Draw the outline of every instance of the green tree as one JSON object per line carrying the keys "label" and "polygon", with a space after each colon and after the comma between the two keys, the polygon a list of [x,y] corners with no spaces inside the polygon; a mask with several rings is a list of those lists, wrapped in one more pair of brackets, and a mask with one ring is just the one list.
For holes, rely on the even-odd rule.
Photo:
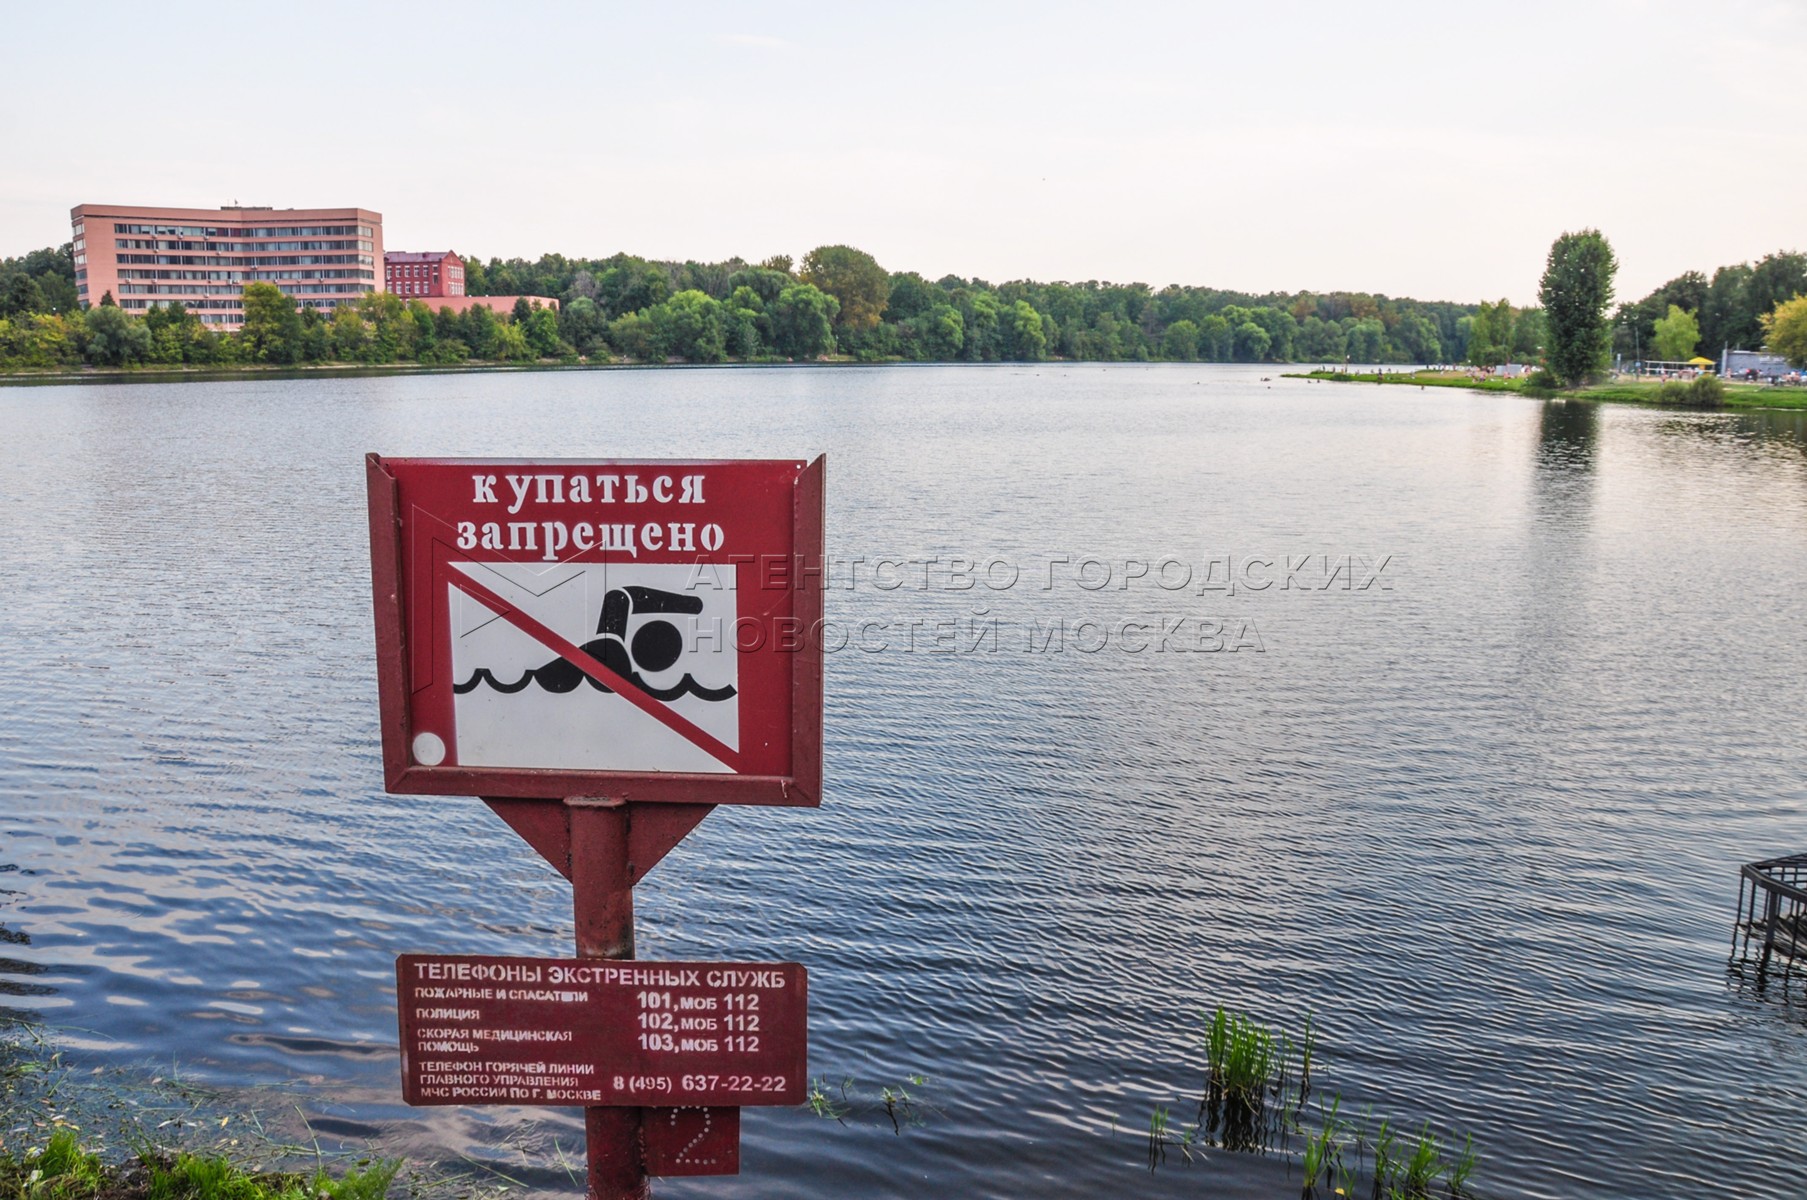
{"label": "green tree", "polygon": [[348,362],[363,361],[366,356],[366,349],[370,331],[364,319],[354,305],[340,305],[335,308],[328,323],[327,353],[332,359]]}
{"label": "green tree", "polygon": [[144,323],[150,342],[148,361],[161,364],[173,364],[182,362],[182,350],[178,335],[169,330],[167,306],[153,305],[146,312]]}
{"label": "green tree", "polygon": [[8,318],[47,311],[47,303],[41,287],[36,279],[21,272],[10,276],[5,282],[4,288],[0,288],[0,318]]}
{"label": "green tree", "polygon": [[720,363],[725,357],[726,338],[721,304],[700,290],[679,291],[666,302],[648,309],[644,314],[651,325],[654,340],[663,356],[676,356],[691,362]]}
{"label": "green tree", "polygon": [[890,276],[871,255],[849,246],[833,245],[815,248],[805,257],[800,275],[803,281],[834,297],[839,302],[839,312],[835,322],[836,329],[860,330],[872,328],[878,324],[887,306],[891,285]]}
{"label": "green tree", "polygon": [[464,337],[473,357],[484,359],[497,358],[497,338],[501,323],[492,310],[485,305],[478,304],[471,307],[466,315],[466,324],[463,331]]}
{"label": "green tree", "polygon": [[1038,361],[1045,357],[1046,341],[1042,317],[1027,300],[1017,300],[1008,311],[1005,327],[1006,354],[1011,359],[1021,361]]}
{"label": "green tree", "polygon": [[97,365],[118,367],[142,363],[150,357],[152,346],[151,336],[141,320],[130,317],[117,307],[95,308],[88,314],[87,327],[88,336],[84,353],[88,361]]}
{"label": "green tree", "polygon": [[492,340],[492,357],[502,361],[525,361],[535,357],[522,326],[511,321],[496,323]]}
{"label": "green tree", "polygon": [[1000,354],[1000,338],[999,331],[1001,312],[997,297],[991,291],[962,289],[959,295],[965,334],[962,355],[967,361],[996,361]]}
{"label": "green tree", "polygon": [[1266,357],[1271,346],[1271,338],[1264,328],[1251,319],[1239,325],[1235,331],[1235,356],[1237,361],[1246,362],[1260,361]]}
{"label": "green tree", "polygon": [[627,312],[610,323],[608,341],[620,354],[640,362],[651,362],[662,358],[662,352],[656,341],[652,323],[643,312]]}
{"label": "green tree", "polygon": [[580,296],[561,306],[558,317],[560,336],[582,355],[591,356],[607,351],[607,318],[591,297]]}
{"label": "green tree", "polygon": [[1297,351],[1303,359],[1323,363],[1342,360],[1345,353],[1345,341],[1341,328],[1333,322],[1325,321],[1315,314],[1306,316],[1300,325],[1300,332],[1296,344]]}
{"label": "green tree", "polygon": [[1776,307],[1807,291],[1807,255],[1794,252],[1781,252],[1765,256],[1752,270],[1747,290],[1749,306],[1760,320],[1773,313]]}
{"label": "green tree", "polygon": [[1513,323],[1513,332],[1510,350],[1511,358],[1520,362],[1538,361],[1542,358],[1548,335],[1547,324],[1542,310],[1538,308],[1529,308],[1519,311]]}
{"label": "green tree", "polygon": [[734,287],[729,299],[724,303],[722,313],[728,353],[745,361],[759,357],[769,333],[769,324],[763,299],[752,287],[743,284]]}
{"label": "green tree", "polygon": [[66,278],[60,274],[44,274],[36,279],[44,298],[45,307],[42,311],[54,313],[74,313],[80,307],[75,284],[72,277]]}
{"label": "green tree", "polygon": [[1385,329],[1381,321],[1373,316],[1350,321],[1345,329],[1346,351],[1352,362],[1360,364],[1378,363],[1384,357],[1385,345]]}
{"label": "green tree", "polygon": [[558,314],[553,310],[535,303],[523,327],[527,341],[535,356],[542,358],[562,357],[572,352],[572,347],[561,338]]}
{"label": "green tree", "polygon": [[788,273],[760,268],[748,268],[733,273],[728,280],[730,288],[736,291],[743,287],[748,288],[758,299],[762,308],[772,305],[784,290],[798,281]]}
{"label": "green tree", "polygon": [[1770,352],[1782,355],[1796,369],[1807,369],[1807,295],[1799,295],[1778,305],[1763,318],[1763,326],[1768,336],[1767,344]]}
{"label": "green tree", "polygon": [[489,282],[487,270],[479,259],[471,257],[464,259],[465,287],[466,294],[476,296],[487,296],[489,292]]}
{"label": "green tree", "polygon": [[1261,356],[1274,361],[1290,361],[1294,353],[1294,339],[1297,329],[1297,323],[1291,313],[1263,304],[1251,310],[1250,318],[1268,334],[1268,346]]}
{"label": "green tree", "polygon": [[1752,270],[1749,264],[1723,266],[1716,270],[1698,312],[1704,346],[1713,354],[1727,348],[1745,348],[1756,345],[1759,335],[1759,314],[1749,304],[1749,286]]}
{"label": "green tree", "polygon": [[68,315],[44,314],[23,315],[9,319],[0,317],[0,362],[10,366],[29,367],[70,366],[83,361],[82,345],[87,333],[84,313],[76,312]]}
{"label": "green tree", "polygon": [[1207,361],[1218,362],[1230,361],[1233,353],[1233,333],[1226,319],[1221,314],[1211,314],[1199,322],[1199,356]]}
{"label": "green tree", "polygon": [[1696,316],[1671,303],[1665,317],[1654,323],[1653,354],[1658,361],[1685,361],[1693,356],[1700,339],[1700,329]]}
{"label": "green tree", "polygon": [[1560,236],[1551,247],[1539,290],[1548,330],[1547,367],[1560,383],[1574,387],[1601,373],[1607,363],[1611,339],[1606,311],[1612,300],[1617,261],[1609,243],[1598,230],[1588,229]]}
{"label": "green tree", "polygon": [[299,336],[301,332],[301,321],[292,300],[273,284],[253,281],[245,285],[242,298],[244,317],[239,333],[249,361],[294,363],[300,356]]}
{"label": "green tree", "polygon": [[189,360],[190,346],[201,328],[200,323],[178,301],[165,305],[157,305],[150,308],[144,317],[144,326],[150,338],[149,361],[164,364],[179,364]]}
{"label": "green tree", "polygon": [[439,324],[430,307],[424,300],[416,298],[409,301],[406,307],[407,318],[414,326],[410,339],[416,359],[423,363],[439,363],[448,361],[443,352],[439,336]]}
{"label": "green tree", "polygon": [[959,309],[948,303],[939,303],[925,313],[913,319],[922,357],[936,361],[953,361],[960,355],[965,339],[964,319]]}
{"label": "green tree", "polygon": [[370,337],[361,357],[363,361],[385,363],[410,359],[415,356],[414,338],[416,326],[408,314],[406,304],[398,294],[387,291],[366,293],[359,298],[356,306],[359,314],[369,326]]}
{"label": "green tree", "polygon": [[1472,318],[1467,349],[1468,360],[1472,365],[1483,368],[1492,368],[1507,361],[1512,347],[1514,321],[1511,307],[1507,300],[1501,299],[1496,305],[1482,300]]}
{"label": "green tree", "polygon": [[1643,356],[1655,343],[1655,323],[1666,315],[1671,304],[1693,313],[1701,320],[1703,337],[1708,334],[1705,308],[1710,290],[1708,278],[1700,272],[1690,271],[1670,280],[1634,304],[1621,305],[1614,323],[1614,352],[1628,358]]}
{"label": "green tree", "polygon": [[459,312],[448,306],[442,306],[434,319],[435,332],[439,345],[436,360],[447,363],[461,363],[470,358],[472,353],[468,336],[470,325],[468,312]]}
{"label": "green tree", "polygon": [[945,294],[935,285],[926,281],[916,272],[893,273],[884,317],[887,321],[902,322],[916,318],[930,311],[945,299]]}
{"label": "green tree", "polygon": [[1436,326],[1420,313],[1410,313],[1401,317],[1393,330],[1393,340],[1411,363],[1430,364],[1440,360],[1442,345]]}
{"label": "green tree", "polygon": [[838,299],[809,283],[799,283],[786,288],[779,296],[771,312],[773,345],[777,353],[793,358],[809,359],[833,352],[835,345],[833,323],[839,308]]}
{"label": "green tree", "polygon": [[1194,361],[1198,356],[1199,328],[1195,322],[1182,318],[1168,325],[1162,341],[1163,357],[1170,361]]}
{"label": "green tree", "polygon": [[672,292],[670,279],[664,270],[643,260],[619,256],[598,277],[596,301],[610,317],[643,310],[664,301]]}

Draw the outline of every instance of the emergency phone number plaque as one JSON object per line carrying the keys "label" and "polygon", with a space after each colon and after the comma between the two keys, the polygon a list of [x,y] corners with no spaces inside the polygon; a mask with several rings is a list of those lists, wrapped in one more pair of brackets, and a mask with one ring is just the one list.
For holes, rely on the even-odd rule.
{"label": "emergency phone number plaque", "polygon": [[431,955],[413,954],[397,958],[397,984],[405,1100],[412,1105],[495,1104],[559,1106],[729,1106],[801,1104],[806,1099],[807,971],[796,963],[717,963]]}

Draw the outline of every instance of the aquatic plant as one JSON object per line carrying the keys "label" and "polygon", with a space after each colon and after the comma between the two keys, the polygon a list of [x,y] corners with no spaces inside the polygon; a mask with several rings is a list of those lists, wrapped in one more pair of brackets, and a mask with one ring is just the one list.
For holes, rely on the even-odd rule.
{"label": "aquatic plant", "polygon": [[1274,1032],[1245,1015],[1232,1013],[1219,1006],[1211,1017],[1205,1041],[1209,1069],[1206,1092],[1200,1104],[1207,1133],[1217,1137],[1229,1149],[1253,1149],[1265,1146],[1271,1131],[1266,1115],[1269,1088],[1280,1089],[1283,1058]]}
{"label": "aquatic plant", "polygon": [[[1352,1197],[1365,1174],[1372,1184],[1372,1200],[1427,1200],[1435,1183],[1445,1179],[1451,1198],[1469,1197],[1468,1181],[1479,1164],[1471,1136],[1464,1140],[1462,1153],[1452,1161],[1427,1121],[1416,1138],[1402,1142],[1394,1122],[1382,1117],[1374,1127],[1372,1110],[1364,1110],[1358,1120],[1341,1116],[1341,1097],[1334,1093],[1318,1101],[1316,1119],[1307,1118],[1305,1107],[1318,1066],[1318,1032],[1313,1014],[1307,1013],[1297,1042],[1283,1030],[1220,1006],[1200,1014],[1205,1023],[1206,1082],[1195,1123],[1188,1129],[1174,1120],[1169,1106],[1156,1104],[1148,1120],[1147,1161],[1151,1171],[1167,1160],[1167,1150],[1178,1148],[1189,1162],[1200,1142],[1233,1151],[1291,1153],[1291,1137],[1303,1135],[1298,1150],[1305,1200],[1321,1194]],[[1371,1175],[1365,1170],[1368,1145],[1374,1149]]]}
{"label": "aquatic plant", "polygon": [[1430,1131],[1427,1122],[1403,1164],[1400,1193],[1415,1200],[1428,1196],[1432,1183],[1442,1176],[1445,1170],[1439,1141]]}
{"label": "aquatic plant", "polygon": [[1212,1081],[1229,1095],[1247,1098],[1257,1097],[1267,1085],[1277,1066],[1274,1032],[1243,1014],[1232,1014],[1220,1006],[1214,1012],[1207,1034],[1206,1045]]}
{"label": "aquatic plant", "polygon": [[1153,1171],[1160,1162],[1165,1161],[1170,1121],[1168,1108],[1157,1105],[1150,1116],[1148,1153],[1149,1157],[1149,1170]]}
{"label": "aquatic plant", "polygon": [[[834,1099],[828,1092],[829,1086],[825,1075],[811,1080],[807,1104],[813,1114],[819,1117],[834,1119],[845,1125],[844,1117],[850,1110],[850,1106]],[[841,1086],[843,1101],[853,1080],[844,1080]]]}
{"label": "aquatic plant", "polygon": [[881,1088],[880,1099],[897,1135],[901,1133],[900,1117],[912,1124],[919,1124],[920,1120],[916,1114],[913,1097],[901,1086],[896,1088],[886,1085]]}
{"label": "aquatic plant", "polygon": [[1467,1181],[1478,1163],[1478,1156],[1475,1154],[1472,1135],[1466,1135],[1464,1141],[1463,1151],[1450,1167],[1448,1177],[1449,1192],[1453,1198],[1467,1195]]}
{"label": "aquatic plant", "polygon": [[1340,1098],[1334,1098],[1328,1106],[1320,1105],[1321,1123],[1318,1133],[1307,1138],[1302,1155],[1302,1168],[1304,1176],[1303,1197],[1308,1200],[1315,1196],[1320,1176],[1328,1184],[1335,1178],[1337,1194],[1348,1196],[1351,1172],[1343,1160],[1344,1136],[1349,1126],[1339,1118]]}
{"label": "aquatic plant", "polygon": [[1313,1012],[1308,1010],[1305,1017],[1300,1051],[1301,1067],[1300,1083],[1301,1099],[1309,1092],[1311,1071],[1316,1047],[1316,1036],[1313,1026]]}
{"label": "aquatic plant", "polygon": [[1400,1164],[1393,1151],[1397,1143],[1397,1135],[1387,1120],[1383,1118],[1377,1130],[1374,1147],[1373,1200],[1382,1200],[1383,1196],[1391,1195]]}
{"label": "aquatic plant", "polygon": [[853,1077],[846,1077],[833,1089],[825,1075],[811,1079],[804,1105],[812,1114],[847,1125],[849,1116],[858,1117],[879,1110],[892,1125],[894,1132],[900,1134],[904,1125],[920,1126],[926,1124],[925,1113],[929,1107],[911,1088],[924,1088],[931,1082],[927,1075],[912,1072],[903,1083],[881,1085],[875,1093],[861,1090]]}

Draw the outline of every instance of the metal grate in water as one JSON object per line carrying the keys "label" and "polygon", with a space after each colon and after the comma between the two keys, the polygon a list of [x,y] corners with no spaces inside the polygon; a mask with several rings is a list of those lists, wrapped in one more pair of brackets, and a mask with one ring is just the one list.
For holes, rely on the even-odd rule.
{"label": "metal grate in water", "polygon": [[1807,968],[1807,854],[1799,854],[1748,864],[1741,868],[1739,899],[1733,937],[1733,955],[1746,962],[1755,961],[1759,971],[1766,971],[1774,959],[1786,975],[1793,975],[1797,967]]}

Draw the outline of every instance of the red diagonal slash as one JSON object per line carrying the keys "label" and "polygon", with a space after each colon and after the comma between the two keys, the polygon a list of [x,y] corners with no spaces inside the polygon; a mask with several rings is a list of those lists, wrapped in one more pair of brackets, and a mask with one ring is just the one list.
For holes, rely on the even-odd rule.
{"label": "red diagonal slash", "polygon": [[644,691],[494,592],[449,565],[446,578],[452,585],[498,614],[503,619],[576,667],[587,677],[609,688],[617,695],[720,761],[738,774],[746,771],[737,752]]}

